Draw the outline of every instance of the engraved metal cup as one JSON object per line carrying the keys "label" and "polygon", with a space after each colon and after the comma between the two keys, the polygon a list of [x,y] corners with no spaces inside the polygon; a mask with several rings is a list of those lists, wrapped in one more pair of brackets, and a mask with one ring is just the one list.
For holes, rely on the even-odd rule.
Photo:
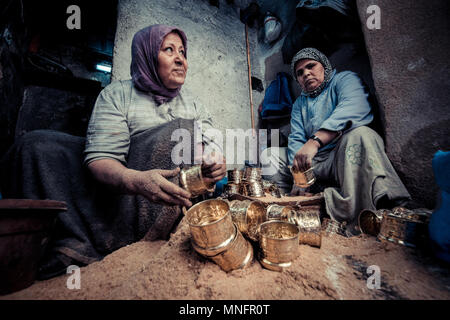
{"label": "engraved metal cup", "polygon": [[235,194],[239,194],[240,192],[240,186],[239,184],[229,183],[225,185],[224,190],[225,194],[228,195]]}
{"label": "engraved metal cup", "polygon": [[196,165],[189,168],[185,168],[181,169],[180,174],[180,183],[182,187],[186,190],[191,193],[192,197],[195,197],[208,192],[214,192],[215,188],[215,184],[214,183],[207,185],[203,178],[201,169],[201,165]]}
{"label": "engraved metal cup", "polygon": [[302,208],[295,211],[290,221],[296,224],[300,231],[299,238],[299,243],[317,247],[321,248],[321,241],[322,237],[321,234],[321,230],[320,209],[308,209]]}
{"label": "engraved metal cup", "polygon": [[264,197],[265,195],[264,189],[262,183],[259,181],[249,181],[248,186],[248,196],[253,197]]}
{"label": "engraved metal cup", "polygon": [[405,215],[401,216],[393,212],[388,212],[383,218],[381,224],[380,231],[377,237],[379,241],[387,241],[411,247],[416,247],[418,243],[425,241],[427,230],[427,223],[416,219],[412,216],[407,216]]}
{"label": "engraved metal cup", "polygon": [[228,182],[229,184],[233,183],[234,184],[239,185],[243,177],[243,172],[244,171],[236,169],[230,170],[228,170],[227,173]]}
{"label": "engraved metal cup", "polygon": [[238,226],[239,231],[249,238],[254,241],[258,241],[258,226],[266,220],[266,211],[265,207],[263,203],[259,201],[243,200],[245,201],[235,200],[230,202],[230,210],[233,222]]}
{"label": "engraved metal cup", "polygon": [[227,247],[227,249],[216,255],[210,257],[221,269],[227,272],[237,269],[243,268],[249,265],[253,259],[253,248],[251,244],[247,241],[239,231],[237,231],[236,236],[233,240]]}
{"label": "engraved metal cup", "polygon": [[236,235],[236,227],[233,222],[230,214],[228,201],[216,199],[212,199],[210,200],[206,200],[196,204],[186,212],[186,216],[190,229],[193,243],[195,243],[194,249],[203,254],[205,252],[211,255],[223,252]]}
{"label": "engraved metal cup", "polygon": [[275,221],[268,221],[261,224],[259,228],[259,242],[261,250],[260,253],[260,262],[265,268],[276,271],[283,271],[283,269],[289,267],[298,256],[299,252],[298,250],[299,246],[299,230],[296,225],[289,222],[273,220]]}
{"label": "engraved metal cup", "polygon": [[379,234],[383,217],[383,216],[390,211],[386,209],[375,210],[365,209],[360,212],[358,219],[358,224],[360,229],[362,233],[369,235],[376,236]]}
{"label": "engraved metal cup", "polygon": [[249,182],[250,181],[259,181],[262,179],[261,176],[261,168],[251,167],[246,167],[244,173],[244,179]]}
{"label": "engraved metal cup", "polygon": [[314,168],[312,167],[307,170],[303,172],[296,170],[292,167],[289,167],[294,179],[294,184],[302,188],[306,188],[314,184],[316,180],[316,178],[313,170]]}
{"label": "engraved metal cup", "polygon": [[294,214],[294,208],[290,206],[284,206],[276,204],[272,204],[267,207],[266,212],[266,219],[269,220],[278,220],[291,222],[291,219]]}

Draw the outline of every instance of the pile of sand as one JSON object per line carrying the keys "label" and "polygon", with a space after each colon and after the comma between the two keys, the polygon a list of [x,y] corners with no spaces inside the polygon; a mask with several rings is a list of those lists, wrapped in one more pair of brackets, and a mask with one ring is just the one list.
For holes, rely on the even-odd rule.
{"label": "pile of sand", "polygon": [[[450,272],[436,261],[417,250],[390,243],[380,243],[373,237],[363,235],[349,239],[336,234],[324,234],[321,249],[300,244],[300,255],[290,268],[281,273],[264,269],[256,259],[247,268],[225,273],[215,263],[200,256],[192,248],[190,241],[190,231],[187,223],[184,218],[169,241],[139,242],[122,248],[99,261],[81,269],[81,290],[68,290],[66,283],[70,275],[65,275],[45,281],[39,281],[27,289],[2,297],[6,299],[215,299],[271,300],[288,299],[450,299]],[[366,269],[373,264],[380,267],[381,289],[369,289],[367,285],[368,274]]]}

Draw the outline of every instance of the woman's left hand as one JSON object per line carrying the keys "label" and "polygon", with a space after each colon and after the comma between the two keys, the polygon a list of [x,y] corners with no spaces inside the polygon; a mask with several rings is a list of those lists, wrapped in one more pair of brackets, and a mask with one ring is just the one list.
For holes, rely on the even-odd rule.
{"label": "woman's left hand", "polygon": [[221,180],[225,176],[226,172],[226,161],[224,156],[220,153],[214,152],[214,153],[204,156],[202,160],[202,174],[206,184],[210,184],[215,183]]}

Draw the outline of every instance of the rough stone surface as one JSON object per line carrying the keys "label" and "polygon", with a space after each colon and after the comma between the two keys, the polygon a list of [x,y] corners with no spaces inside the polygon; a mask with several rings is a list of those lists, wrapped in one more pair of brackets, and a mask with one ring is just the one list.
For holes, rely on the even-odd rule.
{"label": "rough stone surface", "polygon": [[[397,171],[415,200],[416,205],[432,208],[436,205],[437,186],[434,181],[431,164],[431,160],[435,152],[440,149],[446,150],[450,149],[450,108],[448,104],[450,100],[450,63],[447,55],[450,50],[449,24],[448,20],[450,3],[444,0],[420,1],[357,0],[357,3],[372,69],[378,100],[385,116],[386,143],[387,153]],[[365,23],[369,16],[366,12],[368,5],[378,5],[381,12],[381,29],[368,30]]]}
{"label": "rough stone surface", "polygon": [[[131,45],[133,35],[140,29],[153,24],[167,24],[179,27],[186,33],[188,40],[188,58],[189,68],[184,86],[193,94],[197,101],[205,105],[211,113],[218,128],[225,133],[225,129],[239,128],[246,129],[251,128],[251,118],[249,96],[247,59],[245,33],[245,26],[239,19],[238,8],[223,2],[219,8],[210,5],[208,1],[180,0],[156,1],[121,0],[118,6],[118,20],[113,60],[112,80],[130,79]],[[259,67],[255,48],[257,39],[256,30],[249,27],[249,36],[252,70],[252,75],[260,79]],[[257,125],[257,109],[263,97],[263,93],[253,92],[253,100],[255,121]]]}

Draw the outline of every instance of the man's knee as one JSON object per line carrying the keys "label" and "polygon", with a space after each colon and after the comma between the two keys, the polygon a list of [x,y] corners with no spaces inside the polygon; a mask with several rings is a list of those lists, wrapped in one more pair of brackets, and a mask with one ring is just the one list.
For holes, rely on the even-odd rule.
{"label": "man's knee", "polygon": [[373,139],[378,140],[382,143],[382,140],[380,136],[377,132],[370,128],[366,126],[360,126],[344,134],[343,139],[357,139],[363,141],[366,139],[375,140]]}

